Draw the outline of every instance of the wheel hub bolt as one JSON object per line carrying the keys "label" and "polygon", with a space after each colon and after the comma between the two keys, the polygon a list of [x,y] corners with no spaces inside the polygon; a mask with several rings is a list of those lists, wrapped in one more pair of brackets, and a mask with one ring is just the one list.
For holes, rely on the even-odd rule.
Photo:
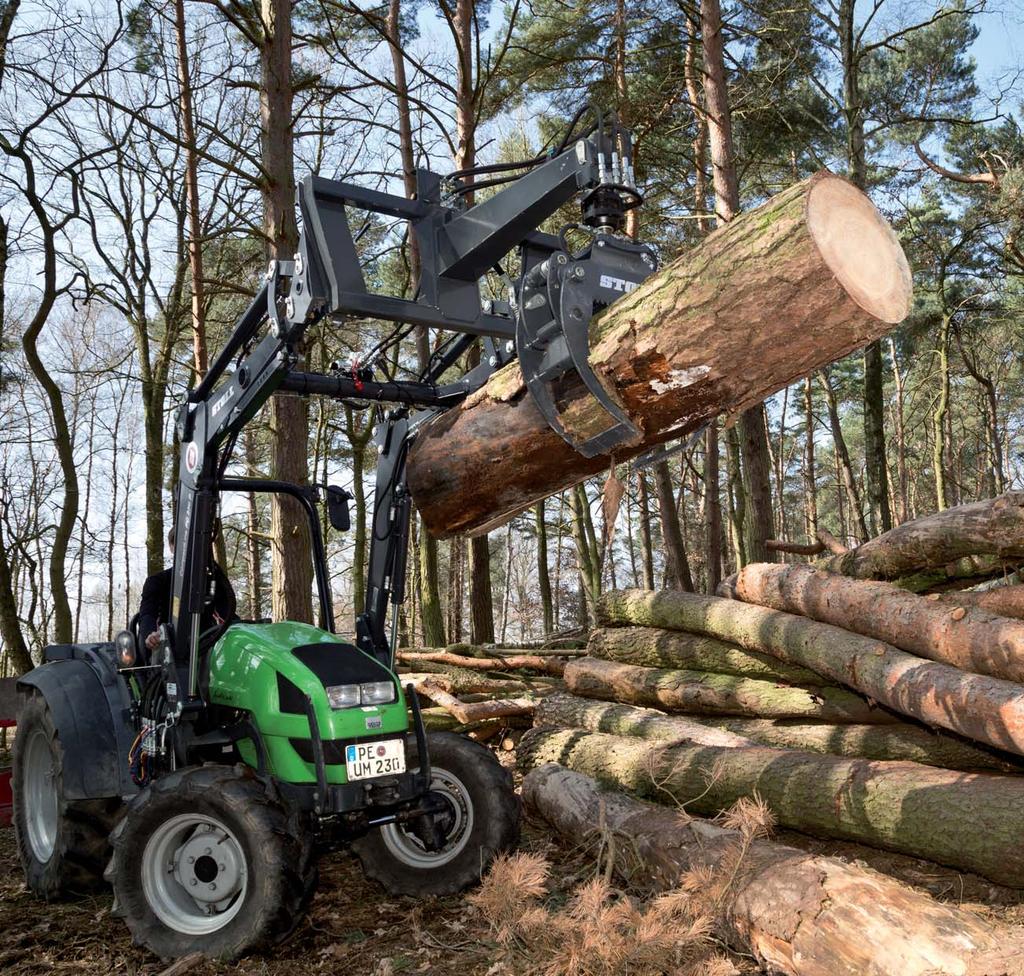
{"label": "wheel hub bolt", "polygon": [[188,863],[191,864],[195,862],[195,857],[193,856],[189,856],[188,859]]}
{"label": "wheel hub bolt", "polygon": [[195,887],[198,883],[197,879],[193,878],[192,880],[191,878],[190,884]]}
{"label": "wheel hub bolt", "polygon": [[215,883],[210,883],[209,885],[209,889],[212,890],[216,890],[216,886],[217,887]]}

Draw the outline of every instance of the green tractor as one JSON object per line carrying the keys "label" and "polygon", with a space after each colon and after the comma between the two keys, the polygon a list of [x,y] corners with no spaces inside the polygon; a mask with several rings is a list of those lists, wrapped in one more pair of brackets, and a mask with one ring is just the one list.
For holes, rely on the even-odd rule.
{"label": "green tractor", "polygon": [[[556,151],[511,166],[526,173],[490,181],[510,184],[473,207],[463,203],[476,171],[443,179],[420,170],[415,200],[310,176],[299,189],[303,233],[293,261],[272,260],[262,287],[205,375],[176,413],[180,452],[169,607],[155,647],[130,628],[111,643],[48,646],[43,664],[19,680],[24,697],[14,756],[15,828],[27,885],[49,899],[109,882],[134,940],[167,959],[195,951],[229,959],[284,939],[299,922],[316,885],[318,853],[347,846],[388,892],[417,896],[454,893],[476,882],[493,857],[517,844],[520,814],[510,775],[488,749],[458,734],[425,732],[415,695],[393,670],[399,605],[403,600],[411,503],[405,480],[406,457],[420,425],[457,404],[518,355],[532,400],[557,431],[587,457],[609,452],[638,433],[588,367],[587,327],[591,316],[654,270],[654,254],[619,235],[626,211],[642,200],[633,182],[628,131],[589,106],[579,113]],[[228,470],[237,435],[272,395],[329,396],[358,409],[375,409],[378,458],[365,604],[356,619],[354,643],[336,636],[319,503],[334,530],[348,529],[348,493],[337,486],[306,486],[232,475]],[[233,594],[211,551],[223,495],[234,492],[273,492],[306,514],[319,600],[319,624],[239,620]],[[372,364],[311,374],[298,368],[302,336],[312,324],[346,315],[401,323],[379,351],[383,363],[413,324],[448,333],[416,380],[377,379]],[[414,301],[370,291],[360,267],[346,209],[408,221],[423,263],[420,292]],[[568,382],[586,388],[607,418],[607,428],[580,442],[561,419],[558,392]],[[570,253],[565,236],[538,233],[535,226],[578,194],[590,246]],[[481,301],[480,280],[496,266],[509,287],[509,301]],[[444,381],[474,342],[482,345],[481,364],[453,381]],[[513,283],[498,263],[515,251],[519,280]]]}

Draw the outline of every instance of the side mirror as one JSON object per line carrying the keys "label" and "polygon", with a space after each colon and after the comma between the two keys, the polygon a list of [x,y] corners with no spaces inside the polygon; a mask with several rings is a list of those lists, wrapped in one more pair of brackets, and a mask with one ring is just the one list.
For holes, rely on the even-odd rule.
{"label": "side mirror", "polygon": [[341,487],[330,485],[326,487],[328,508],[328,515],[331,526],[337,531],[348,531],[351,526],[348,502],[352,495]]}
{"label": "side mirror", "polygon": [[114,640],[115,654],[118,668],[130,668],[135,665],[137,658],[137,651],[135,637],[130,631],[125,630],[118,633]]}

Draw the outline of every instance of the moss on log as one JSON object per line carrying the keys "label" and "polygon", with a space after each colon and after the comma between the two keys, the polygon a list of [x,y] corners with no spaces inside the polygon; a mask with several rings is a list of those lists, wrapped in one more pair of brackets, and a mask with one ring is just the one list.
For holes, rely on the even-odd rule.
{"label": "moss on log", "polygon": [[745,650],[732,644],[701,636],[647,627],[596,628],[592,633],[588,645],[589,656],[605,660],[650,667],[713,672],[763,680],[770,680],[810,686],[833,685],[833,681],[808,669],[787,664],[765,654]]}
{"label": "moss on log", "polygon": [[537,703],[532,724],[582,728],[591,731],[663,741],[689,740],[695,743],[737,748],[758,743],[778,748],[794,749],[817,753],[885,761],[908,761],[941,768],[975,772],[1024,773],[1024,764],[955,737],[906,723],[890,725],[812,723],[804,721],[669,715],[655,709],[587,699],[567,694],[556,694]]}
{"label": "moss on log", "polygon": [[766,840],[753,840],[737,860],[742,841],[740,834],[700,819],[682,819],[674,812],[603,790],[594,779],[549,763],[530,772],[523,781],[523,800],[529,812],[545,821],[568,842],[577,846],[584,837],[603,838],[610,834],[618,841],[610,847],[619,874],[632,884],[670,890],[697,871],[713,880],[718,922],[717,935],[736,950],[750,953],[765,972],[796,976],[1008,976],[1019,971],[1019,960],[1024,954],[1024,936],[955,906],[943,904],[870,869],[833,858],[816,856]]}
{"label": "moss on log", "polygon": [[[823,172],[778,194],[760,207],[739,215],[605,310],[590,326],[590,363],[612,397],[620,403],[640,432],[634,442],[616,447],[619,462],[693,430],[720,412],[737,414],[774,391],[890,331],[910,311],[911,283],[909,268],[895,235],[865,195],[841,178]],[[483,387],[422,429],[409,453],[408,486],[429,533],[441,537],[491,529],[538,500],[608,468],[607,456],[585,458],[550,427],[525,387],[518,362],[496,372]],[[561,380],[557,392],[568,428],[585,437],[608,426],[607,415],[572,375]]]}
{"label": "moss on log", "polygon": [[807,688],[708,672],[648,668],[582,657],[568,664],[564,674],[567,690],[581,696],[663,708],[669,711],[693,714],[736,715],[788,718],[812,718],[835,722],[890,723],[899,721],[891,713],[871,705],[859,695],[837,687]]}
{"label": "moss on log", "polygon": [[750,564],[739,571],[732,586],[736,597],[746,602],[807,617],[886,642],[924,658],[949,664],[961,669],[1024,683],[1024,624],[983,610],[926,598],[901,590],[888,583],[850,579],[803,565]]}
{"label": "moss on log", "polygon": [[888,644],[799,616],[722,598],[677,592],[625,590],[606,593],[598,604],[598,618],[603,625],[632,624],[679,629],[732,642],[751,650],[758,650],[824,674],[890,708],[930,726],[943,728],[995,748],[1024,756],[1024,686],[988,676],[966,673],[950,666],[921,659]]}
{"label": "moss on log", "polygon": [[553,761],[649,800],[681,804],[688,812],[715,815],[755,790],[770,807],[780,825],[821,837],[848,840],[919,857],[978,874],[1000,884],[1024,888],[1024,848],[1020,843],[1019,813],[1024,803],[1024,777],[960,773],[911,763],[871,761],[755,746],[741,748],[719,747],[680,742],[664,744],[573,729],[537,728],[528,731],[518,745],[517,760],[525,771]]}

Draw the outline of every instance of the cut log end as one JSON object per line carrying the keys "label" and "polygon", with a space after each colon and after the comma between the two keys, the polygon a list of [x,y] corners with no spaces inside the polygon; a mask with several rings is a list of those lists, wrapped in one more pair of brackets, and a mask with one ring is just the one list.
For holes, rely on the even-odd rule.
{"label": "cut log end", "polygon": [[894,232],[866,195],[844,179],[824,174],[811,185],[807,200],[807,222],[809,231],[825,262],[843,288],[860,307],[883,322],[895,324],[904,320],[909,312],[912,298],[912,280],[909,264]]}

